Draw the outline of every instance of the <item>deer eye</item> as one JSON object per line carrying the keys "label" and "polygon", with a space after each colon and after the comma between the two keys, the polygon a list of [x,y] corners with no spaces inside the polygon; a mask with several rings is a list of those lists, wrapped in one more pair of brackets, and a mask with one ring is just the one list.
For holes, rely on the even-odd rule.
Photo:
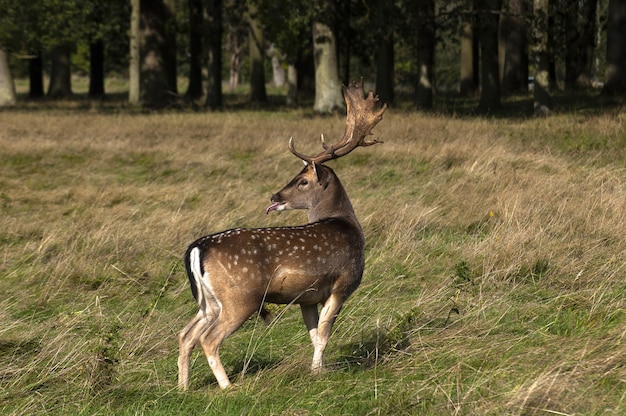
{"label": "deer eye", "polygon": [[305,187],[304,186],[308,185],[308,181],[305,179],[301,179],[299,183],[300,188],[301,187]]}

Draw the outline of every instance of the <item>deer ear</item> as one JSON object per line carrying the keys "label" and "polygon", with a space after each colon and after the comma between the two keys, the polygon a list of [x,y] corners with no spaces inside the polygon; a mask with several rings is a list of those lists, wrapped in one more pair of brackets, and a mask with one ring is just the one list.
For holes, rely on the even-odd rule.
{"label": "deer ear", "polygon": [[312,162],[312,165],[318,184],[322,186],[324,190],[325,189],[327,188],[330,182],[330,176],[327,171],[323,168],[317,169],[316,164]]}

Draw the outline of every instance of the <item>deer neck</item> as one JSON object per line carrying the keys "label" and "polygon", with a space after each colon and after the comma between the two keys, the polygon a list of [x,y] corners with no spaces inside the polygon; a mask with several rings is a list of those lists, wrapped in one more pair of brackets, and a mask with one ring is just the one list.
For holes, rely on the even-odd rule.
{"label": "deer neck", "polygon": [[346,221],[353,225],[362,233],[362,228],[357,218],[350,200],[348,196],[340,182],[337,180],[331,183],[321,199],[315,204],[308,208],[308,219],[310,223],[316,222],[328,218],[338,218]]}

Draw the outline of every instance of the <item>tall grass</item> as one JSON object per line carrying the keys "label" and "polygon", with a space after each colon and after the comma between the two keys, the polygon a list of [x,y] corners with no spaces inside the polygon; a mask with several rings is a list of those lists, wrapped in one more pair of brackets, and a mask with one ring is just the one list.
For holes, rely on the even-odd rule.
{"label": "tall grass", "polygon": [[293,135],[303,153],[317,151],[319,133],[339,138],[345,121],[340,117],[319,118],[302,111],[278,113],[255,112],[128,114],[94,110],[0,112],[0,407],[5,414],[396,414],[620,414],[626,411],[625,291],[626,287],[626,139],[623,115],[564,115],[542,120],[501,120],[469,119],[389,111],[374,132],[385,142],[331,163],[350,194],[368,239],[364,282],[343,307],[327,350],[328,371],[314,377],[308,371],[312,350],[297,308],[273,307],[278,319],[267,328],[253,318],[223,344],[221,356],[235,387],[220,392],[201,351],[192,358],[190,393],[176,392],[177,334],[196,312],[180,259],[187,245],[199,236],[229,228],[303,223],[306,217],[301,211],[268,216],[263,213],[270,196],[300,170],[300,162],[286,150],[287,139]]}

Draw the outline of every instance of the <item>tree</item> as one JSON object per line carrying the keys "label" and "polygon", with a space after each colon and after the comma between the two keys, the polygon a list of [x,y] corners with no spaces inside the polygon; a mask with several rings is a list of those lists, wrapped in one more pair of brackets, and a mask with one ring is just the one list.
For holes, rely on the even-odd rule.
{"label": "tree", "polygon": [[246,14],[246,18],[248,25],[249,33],[248,37],[249,41],[249,50],[251,71],[250,86],[250,101],[257,103],[262,103],[267,102],[267,97],[265,85],[265,70],[264,66],[265,56],[264,40],[262,27],[259,19],[257,7],[253,0],[248,0],[248,9]]}
{"label": "tree", "polygon": [[478,112],[483,113],[491,113],[499,110],[501,105],[500,100],[500,94],[498,48],[498,26],[502,0],[476,0],[477,22],[477,26],[480,45],[481,61],[481,93],[478,108]]}
{"label": "tree", "polygon": [[460,80],[460,94],[464,96],[469,96],[474,94],[478,88],[479,84],[479,54],[478,39],[475,33],[475,25],[476,21],[473,6],[474,0],[465,0],[464,3],[465,8],[462,12],[461,45]]}
{"label": "tree", "polygon": [[59,44],[51,51],[51,62],[50,81],[47,94],[51,97],[56,98],[68,97],[72,95],[71,78],[71,50],[72,46],[69,44]]}
{"label": "tree", "polygon": [[[401,13],[393,2],[374,2],[373,6],[376,23],[372,31],[373,40],[376,50],[375,56],[376,68],[376,85],[375,90],[381,101],[389,105],[393,105],[395,101],[394,87],[395,43],[395,37],[396,27],[393,21],[398,18]],[[414,33],[412,33],[410,42],[415,42]],[[344,83],[348,82],[344,78]]]}
{"label": "tree", "polygon": [[287,105],[295,105],[298,100],[298,94],[301,82],[304,77],[300,77],[299,71],[302,67],[301,63],[306,57],[310,57],[311,43],[311,22],[313,10],[310,0],[289,0],[278,2],[274,0],[260,0],[258,9],[261,20],[264,24],[264,32],[266,39],[274,45],[281,53],[288,66],[287,71],[287,81],[288,87],[286,99]]}
{"label": "tree", "polygon": [[550,56],[548,50],[548,34],[549,0],[533,0],[533,7],[532,44],[531,48],[532,58],[535,67],[534,82],[534,113],[537,115],[546,115],[550,113],[552,109],[552,101],[550,91]]}
{"label": "tree", "polygon": [[0,48],[0,107],[11,106],[15,104],[16,100],[16,96],[15,89],[9,66],[8,61],[8,55],[5,50]]}
{"label": "tree", "polygon": [[29,98],[39,98],[44,96],[43,68],[43,60],[40,52],[35,53],[29,60]]}
{"label": "tree", "polygon": [[417,16],[417,50],[418,72],[418,81],[416,93],[416,104],[418,108],[428,110],[432,109],[435,89],[435,84],[434,75],[436,34],[435,29],[435,0],[420,0],[418,3]]}
{"label": "tree", "polygon": [[602,92],[607,95],[624,95],[626,92],[626,0],[609,0],[609,6],[607,28],[607,62],[605,78],[605,84]]}
{"label": "tree", "polygon": [[168,30],[168,25],[173,17],[167,4],[162,0],[140,0],[139,12],[140,16],[140,42],[139,46],[140,64],[140,100],[142,105],[155,108],[167,106],[175,100],[176,96],[175,71],[172,75],[172,64],[167,61],[171,56],[172,41],[167,37],[172,34]]}
{"label": "tree", "polygon": [[528,55],[527,51],[528,45],[526,33],[526,0],[508,0],[506,8],[503,12],[500,23],[502,40],[504,45],[502,76],[502,91],[509,94],[522,93],[528,92]]}
{"label": "tree", "polygon": [[202,74],[203,64],[203,50],[204,16],[204,6],[202,0],[188,0],[187,5],[189,16],[189,72],[188,76],[189,82],[185,96],[189,99],[193,101],[203,96]]}
{"label": "tree", "polygon": [[582,87],[588,87],[592,86],[592,69],[593,51],[595,46],[596,18],[597,0],[582,0],[570,3],[567,9],[565,25],[566,39],[565,70],[565,84],[567,88]]}
{"label": "tree", "polygon": [[129,102],[132,104],[140,104],[140,94],[141,90],[140,86],[141,68],[140,46],[141,42],[141,13],[140,9],[141,5],[141,0],[131,0],[131,5],[130,30],[129,34],[130,42],[129,79]]}
{"label": "tree", "polygon": [[330,113],[339,109],[344,110],[345,106],[338,74],[337,61],[337,47],[335,34],[331,27],[331,22],[334,15],[334,4],[333,0],[319,0],[315,3],[317,7],[315,16],[312,23],[312,32],[314,56],[315,74],[315,92],[314,111],[321,113]]}
{"label": "tree", "polygon": [[206,24],[209,50],[208,63],[208,80],[206,104],[210,109],[217,109],[223,105],[222,82],[222,47],[223,25],[222,21],[223,5],[222,0],[209,0],[207,8],[208,18]]}

